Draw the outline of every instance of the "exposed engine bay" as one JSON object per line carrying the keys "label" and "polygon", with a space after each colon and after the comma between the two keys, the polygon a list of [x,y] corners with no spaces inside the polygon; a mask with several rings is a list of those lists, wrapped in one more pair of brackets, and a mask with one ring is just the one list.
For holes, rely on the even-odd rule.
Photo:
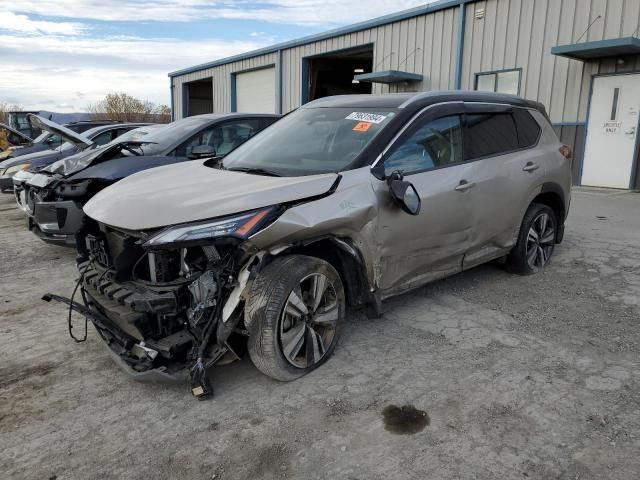
{"label": "exposed engine bay", "polygon": [[[215,364],[240,359],[246,334],[243,329],[240,293],[246,284],[251,266],[258,263],[258,257],[238,247],[239,241],[227,238],[219,244],[188,246],[177,248],[150,248],[143,246],[148,239],[137,232],[127,232],[96,224],[78,234],[78,256],[80,302],[53,296],[45,298],[63,301],[92,321],[101,337],[122,365],[140,379],[180,378],[185,369],[189,369],[193,395],[203,399],[213,393],[206,369]],[[84,340],[74,335],[70,322],[70,332],[76,341]]]}

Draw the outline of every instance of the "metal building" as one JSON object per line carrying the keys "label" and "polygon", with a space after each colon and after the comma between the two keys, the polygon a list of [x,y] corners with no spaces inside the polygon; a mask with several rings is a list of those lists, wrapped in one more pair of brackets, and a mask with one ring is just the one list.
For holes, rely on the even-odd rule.
{"label": "metal building", "polygon": [[517,94],[544,103],[562,140],[574,148],[574,180],[576,184],[620,188],[640,188],[640,169],[638,165],[638,126],[640,103],[640,0],[441,0],[418,8],[170,73],[172,110],[175,119],[207,112],[247,111],[285,113],[313,99],[328,95],[351,93],[377,93],[455,89],[475,89]]}

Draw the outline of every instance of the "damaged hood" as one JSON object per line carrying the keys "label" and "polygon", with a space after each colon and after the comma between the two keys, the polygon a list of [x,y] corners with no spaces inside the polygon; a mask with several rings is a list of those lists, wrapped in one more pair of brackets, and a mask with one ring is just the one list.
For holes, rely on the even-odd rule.
{"label": "damaged hood", "polygon": [[52,133],[57,134],[65,141],[73,144],[77,146],[81,149],[83,149],[93,145],[92,141],[83,135],[75,132],[61,125],[34,114],[29,114],[30,121],[39,129]]}
{"label": "damaged hood", "polygon": [[97,221],[118,228],[130,230],[144,230],[224,216],[253,209],[295,201],[324,194],[330,190],[339,176],[333,173],[296,177],[274,177],[222,170],[205,166],[205,161],[189,161],[183,163],[156,168],[130,176],[99,192],[84,207],[85,214]]}

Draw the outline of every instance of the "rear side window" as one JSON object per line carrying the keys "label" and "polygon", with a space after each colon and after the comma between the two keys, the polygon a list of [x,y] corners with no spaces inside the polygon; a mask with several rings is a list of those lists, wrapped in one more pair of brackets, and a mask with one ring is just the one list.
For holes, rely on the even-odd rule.
{"label": "rear side window", "polygon": [[469,160],[481,157],[499,155],[511,151],[516,150],[520,148],[516,126],[513,116],[509,113],[487,113],[485,114],[470,114],[466,116],[467,125],[466,132],[467,134],[465,144],[465,159]]}
{"label": "rear side window", "polygon": [[516,124],[518,139],[518,141],[520,148],[527,148],[536,144],[541,133],[541,129],[538,123],[532,116],[530,112],[524,109],[516,108],[513,114]]}

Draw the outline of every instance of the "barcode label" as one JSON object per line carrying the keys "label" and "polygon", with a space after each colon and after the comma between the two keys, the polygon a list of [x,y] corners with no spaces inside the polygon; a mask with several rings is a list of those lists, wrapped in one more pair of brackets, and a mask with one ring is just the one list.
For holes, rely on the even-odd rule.
{"label": "barcode label", "polygon": [[363,122],[367,122],[371,123],[378,124],[382,122],[386,119],[386,116],[378,114],[361,112],[353,112],[345,118],[348,120],[353,120]]}

